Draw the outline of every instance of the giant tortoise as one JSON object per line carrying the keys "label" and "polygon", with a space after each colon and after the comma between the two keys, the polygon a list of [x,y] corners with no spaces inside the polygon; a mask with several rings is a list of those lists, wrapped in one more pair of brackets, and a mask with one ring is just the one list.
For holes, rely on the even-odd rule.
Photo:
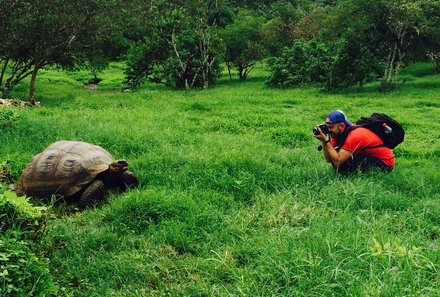
{"label": "giant tortoise", "polygon": [[103,199],[106,189],[118,189],[123,191],[129,186],[136,186],[138,181],[134,174],[127,170],[128,164],[125,160],[115,160],[106,150],[99,146],[79,141],[59,141],[52,144],[31,160],[20,177],[17,186],[17,195],[24,195],[42,198],[49,198],[53,195],[61,195],[70,200],[76,200],[81,208]]}

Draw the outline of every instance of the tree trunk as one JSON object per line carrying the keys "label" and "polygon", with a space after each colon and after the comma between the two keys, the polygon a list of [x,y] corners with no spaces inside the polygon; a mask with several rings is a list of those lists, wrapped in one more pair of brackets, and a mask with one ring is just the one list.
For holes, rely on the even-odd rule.
{"label": "tree trunk", "polygon": [[6,96],[9,90],[5,87],[4,87],[2,88],[1,89],[1,98],[6,98]]}
{"label": "tree trunk", "polygon": [[394,68],[394,74],[392,78],[392,83],[396,82],[398,75],[400,71],[401,65],[402,67],[404,55],[402,54],[400,50],[398,50],[398,58],[396,64]]}
{"label": "tree trunk", "polygon": [[440,52],[436,54],[432,53],[428,53],[428,57],[430,57],[434,64],[435,69],[436,73],[440,73]]}
{"label": "tree trunk", "polygon": [[245,80],[244,71],[244,67],[243,69],[240,65],[238,68],[239,78],[241,80]]}
{"label": "tree trunk", "polygon": [[2,98],[6,98],[6,96],[12,88],[11,78],[8,78],[5,83],[5,85],[3,89],[2,90]]}
{"label": "tree trunk", "polygon": [[12,90],[14,86],[31,74],[32,74],[33,70],[31,71],[29,70],[33,68],[31,63],[26,63],[22,61],[19,60],[14,62],[11,68],[11,72],[8,78],[6,79],[4,87],[1,89],[2,93],[1,97],[5,98],[8,92]]}
{"label": "tree trunk", "polygon": [[392,88],[396,80],[400,70],[401,65],[403,60],[403,56],[399,48],[398,43],[395,43],[392,47],[388,56],[386,67],[382,81],[382,86],[385,90],[386,89]]}
{"label": "tree trunk", "polygon": [[249,74],[252,70],[254,67],[255,63],[251,63],[247,64],[244,68],[244,80],[246,80]]}
{"label": "tree trunk", "polygon": [[393,74],[394,70],[394,63],[397,50],[397,45],[394,45],[391,50],[389,55],[388,58],[384,75],[383,80],[385,83],[389,84]]}
{"label": "tree trunk", "polygon": [[31,105],[35,105],[34,95],[35,89],[35,84],[37,75],[39,68],[36,64],[35,66],[31,76],[30,86],[29,95],[29,101]]}
{"label": "tree trunk", "polygon": [[5,59],[4,62],[4,64],[1,71],[0,76],[0,89],[3,84],[3,81],[4,75],[6,71],[9,60],[10,59]]}
{"label": "tree trunk", "polygon": [[228,62],[226,62],[226,66],[227,66],[228,73],[230,80],[232,80],[231,67],[230,63]]}

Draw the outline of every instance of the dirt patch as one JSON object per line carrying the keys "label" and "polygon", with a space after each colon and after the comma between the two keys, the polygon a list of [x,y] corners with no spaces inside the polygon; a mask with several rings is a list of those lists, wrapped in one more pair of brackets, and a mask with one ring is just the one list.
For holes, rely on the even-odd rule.
{"label": "dirt patch", "polygon": [[84,85],[84,88],[88,90],[95,90],[99,87],[98,86],[97,84],[88,84]]}

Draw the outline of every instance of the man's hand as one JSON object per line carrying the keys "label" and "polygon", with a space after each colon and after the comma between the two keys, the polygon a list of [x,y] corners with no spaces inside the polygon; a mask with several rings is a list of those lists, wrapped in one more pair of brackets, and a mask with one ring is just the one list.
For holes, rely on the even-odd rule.
{"label": "man's hand", "polygon": [[323,142],[327,141],[329,139],[328,136],[323,133],[319,127],[319,126],[318,124],[315,128],[321,133],[317,135],[314,135],[315,138]]}

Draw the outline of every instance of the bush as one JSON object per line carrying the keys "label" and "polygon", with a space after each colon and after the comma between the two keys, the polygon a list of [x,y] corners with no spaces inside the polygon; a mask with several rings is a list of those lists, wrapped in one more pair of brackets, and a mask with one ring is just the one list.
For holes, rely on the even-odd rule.
{"label": "bush", "polygon": [[36,207],[31,205],[26,197],[19,197],[14,193],[2,189],[0,193],[0,231],[4,232],[11,231],[17,231],[17,234],[21,234],[23,238],[35,238],[38,232],[45,223],[45,207]]}
{"label": "bush", "polygon": [[5,191],[3,187],[0,191],[0,296],[56,296],[57,287],[52,280],[47,265],[46,260],[39,259],[32,249],[32,240],[44,224],[45,218],[44,212],[45,208],[32,206],[26,197],[17,197],[14,193]]}
{"label": "bush", "polygon": [[350,86],[358,83],[362,85],[363,83],[371,81],[381,75],[382,69],[379,59],[378,59],[367,45],[352,38],[350,40],[342,39],[336,44],[334,50],[335,54],[332,61],[326,82],[326,90]]}
{"label": "bush", "polygon": [[17,127],[21,119],[20,118],[14,111],[13,109],[9,108],[1,108],[0,111],[0,127],[1,125],[3,131],[7,130],[5,131],[11,130]]}
{"label": "bush", "polygon": [[375,55],[370,47],[360,42],[354,38],[342,39],[330,48],[326,44],[313,41],[306,42],[302,40],[296,40],[291,48],[286,48],[282,53],[280,57],[274,57],[269,60],[269,65],[271,73],[267,82],[269,86],[280,87],[295,87],[309,85],[324,84],[326,90],[347,87],[358,83],[361,84],[371,81],[380,76],[383,68],[380,61]]}
{"label": "bush", "polygon": [[0,296],[56,296],[57,287],[52,280],[48,270],[47,265],[44,260],[39,259],[31,250],[30,243],[13,237],[9,238],[0,235]]}
{"label": "bush", "polygon": [[291,48],[285,48],[280,56],[269,59],[269,65],[271,73],[267,81],[267,84],[274,87],[295,87],[307,85],[323,83],[327,80],[327,76],[329,65],[329,58],[328,49],[325,44],[314,41],[307,42],[300,39],[301,40],[296,40]]}

